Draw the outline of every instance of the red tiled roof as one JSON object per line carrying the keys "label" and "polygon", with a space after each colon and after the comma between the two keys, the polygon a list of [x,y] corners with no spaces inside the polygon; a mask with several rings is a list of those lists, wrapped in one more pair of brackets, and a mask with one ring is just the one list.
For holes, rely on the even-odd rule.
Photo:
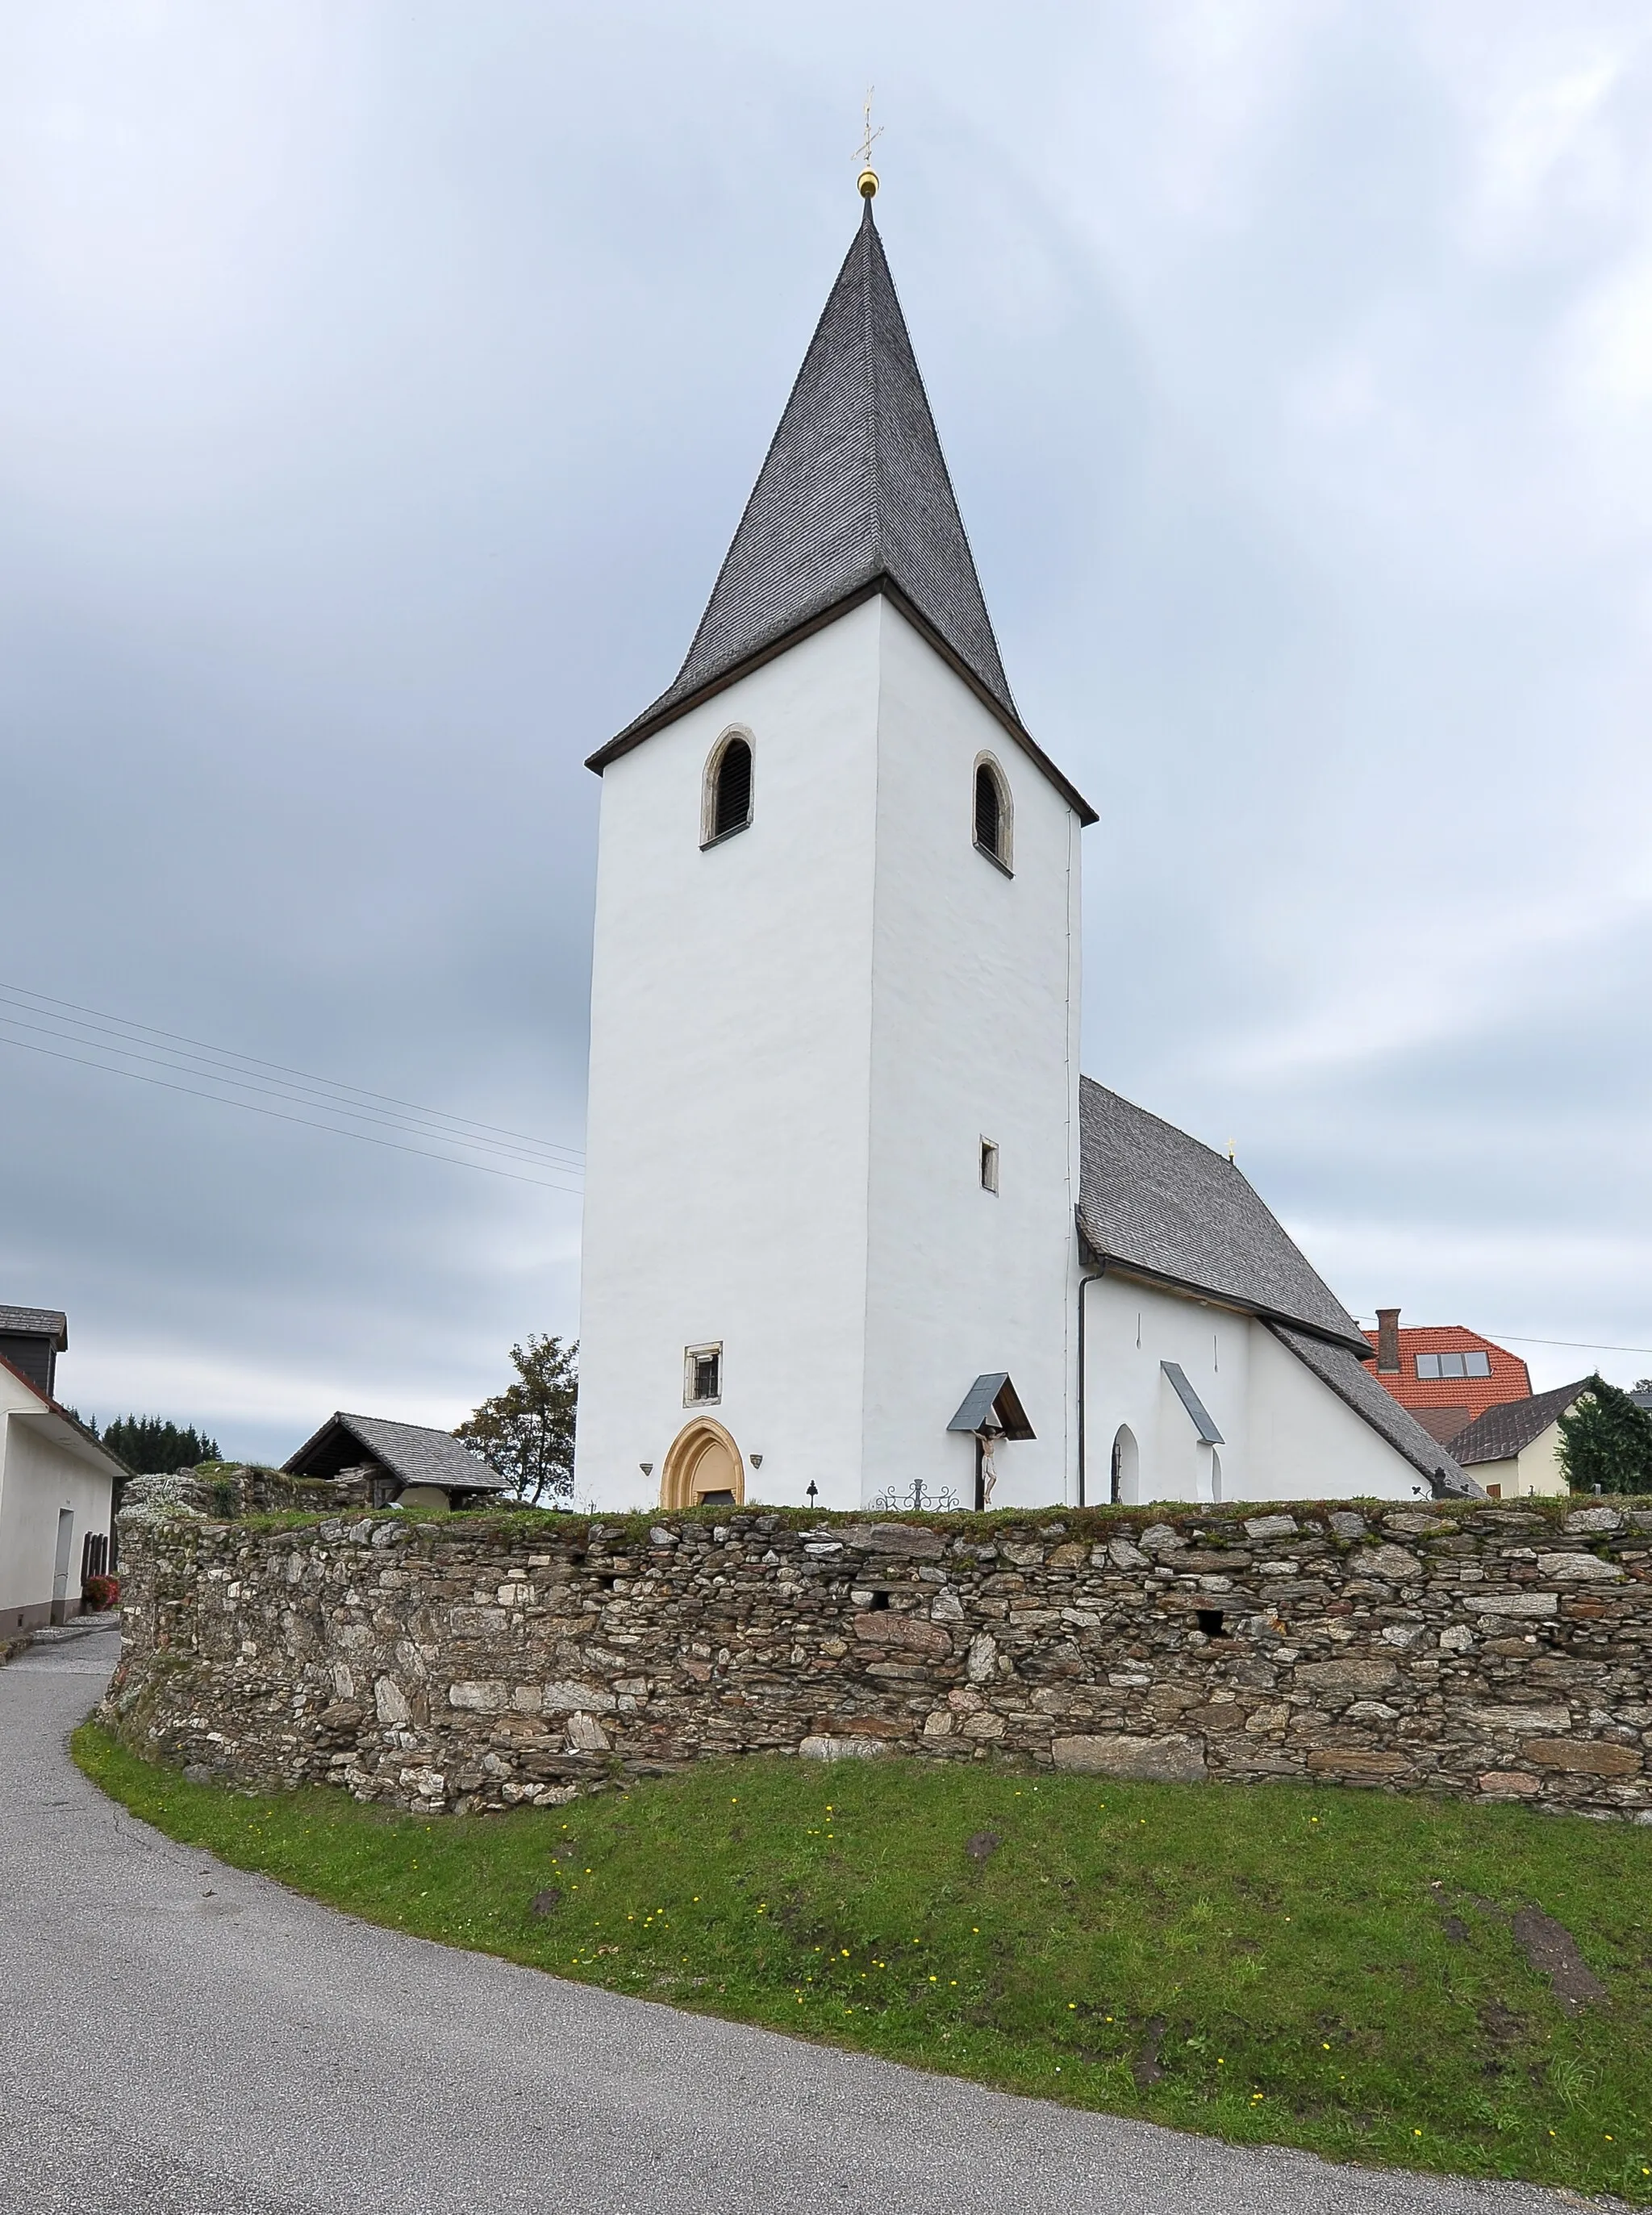
{"label": "red tiled roof", "polygon": [[[1448,1438],[1495,1405],[1531,1397],[1532,1390],[1527,1363],[1478,1333],[1460,1326],[1403,1326],[1398,1329],[1400,1373],[1377,1371],[1373,1360],[1378,1333],[1373,1328],[1364,1332],[1374,1351],[1370,1372],[1434,1435],[1442,1423]],[[1489,1356],[1489,1377],[1418,1379],[1416,1356],[1423,1353],[1483,1350]]]}

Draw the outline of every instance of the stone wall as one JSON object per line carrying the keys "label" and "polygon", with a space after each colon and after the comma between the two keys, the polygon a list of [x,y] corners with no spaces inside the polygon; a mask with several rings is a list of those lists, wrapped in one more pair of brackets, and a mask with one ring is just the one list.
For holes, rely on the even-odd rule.
{"label": "stone wall", "polygon": [[220,1518],[288,1511],[320,1514],[370,1504],[371,1487],[362,1470],[351,1470],[329,1480],[297,1477],[266,1466],[209,1463],[161,1475],[144,1474],[123,1481],[121,1530],[178,1513]]}
{"label": "stone wall", "polygon": [[653,1775],[705,1756],[885,1752],[1172,1780],[1313,1778],[1652,1819],[1652,1503],[1560,1502],[1495,1507],[1113,1510],[871,1522],[757,1509],[616,1524],[533,1512],[427,1518],[383,1512],[299,1522],[148,1516],[126,1532],[124,1657],[102,1713],[132,1750],[206,1776],[263,1787],[326,1780],[368,1800],[425,1811],[552,1802],[623,1776]]}

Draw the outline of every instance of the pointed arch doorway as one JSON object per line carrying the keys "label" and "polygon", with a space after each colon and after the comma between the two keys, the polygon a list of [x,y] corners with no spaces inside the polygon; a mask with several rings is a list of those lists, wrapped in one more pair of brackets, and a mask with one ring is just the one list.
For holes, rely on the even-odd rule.
{"label": "pointed arch doorway", "polygon": [[744,1505],[744,1463],[734,1438],[723,1426],[704,1416],[685,1425],[667,1451],[662,1469],[660,1504],[662,1508],[689,1507],[703,1504]]}

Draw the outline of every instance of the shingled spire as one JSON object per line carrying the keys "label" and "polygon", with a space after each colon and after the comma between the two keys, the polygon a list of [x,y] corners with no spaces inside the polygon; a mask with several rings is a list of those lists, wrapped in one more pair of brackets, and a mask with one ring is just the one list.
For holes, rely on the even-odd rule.
{"label": "shingled spire", "polygon": [[868,196],[859,230],[841,268],[684,665],[670,689],[591,762],[598,767],[803,630],[875,592],[885,592],[918,621],[998,715],[1024,739],[939,441]]}

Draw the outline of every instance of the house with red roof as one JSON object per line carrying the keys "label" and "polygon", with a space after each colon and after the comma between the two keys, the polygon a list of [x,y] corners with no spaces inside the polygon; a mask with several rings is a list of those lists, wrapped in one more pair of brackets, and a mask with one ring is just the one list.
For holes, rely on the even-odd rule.
{"label": "house with red roof", "polygon": [[1526,1361],[1480,1334],[1462,1326],[1400,1326],[1398,1308],[1377,1310],[1377,1328],[1363,1333],[1372,1346],[1376,1378],[1434,1439],[1446,1445],[1493,1407],[1533,1396]]}

